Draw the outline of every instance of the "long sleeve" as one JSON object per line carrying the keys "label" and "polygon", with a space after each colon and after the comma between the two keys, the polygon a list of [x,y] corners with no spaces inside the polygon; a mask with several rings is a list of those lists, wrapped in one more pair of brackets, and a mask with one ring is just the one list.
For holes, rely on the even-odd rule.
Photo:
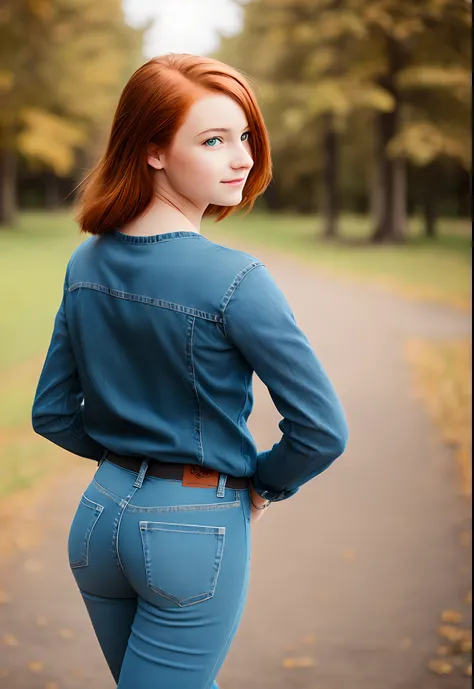
{"label": "long sleeve", "polygon": [[65,304],[68,287],[68,272],[71,260],[66,273],[62,300],[55,319],[52,337],[37,387],[32,408],[32,425],[35,432],[76,455],[96,460],[101,458],[104,448],[90,437],[85,431],[83,416],[84,412],[83,401],[84,397],[72,348],[67,324]]}
{"label": "long sleeve", "polygon": [[272,449],[258,454],[256,472],[252,478],[252,483],[257,493],[273,501],[285,500],[295,494],[299,487],[319,474],[344,452],[348,437],[348,429],[342,406],[330,381],[305,335],[298,326],[288,303],[265,266],[257,264],[251,266],[232,293],[223,310],[225,331],[228,338],[240,351],[266,386],[276,407],[283,418],[278,425],[283,437]]}

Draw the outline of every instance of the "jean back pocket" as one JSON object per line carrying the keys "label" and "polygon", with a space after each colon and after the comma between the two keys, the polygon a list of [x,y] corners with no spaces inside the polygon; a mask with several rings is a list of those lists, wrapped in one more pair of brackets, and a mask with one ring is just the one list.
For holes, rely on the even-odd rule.
{"label": "jean back pocket", "polygon": [[140,528],[145,566],[147,586],[153,591],[183,607],[207,600],[213,597],[216,588],[223,556],[226,527],[174,523],[141,521]]}
{"label": "jean back pocket", "polygon": [[68,541],[68,551],[70,567],[73,569],[87,566],[89,562],[89,545],[92,533],[102,512],[104,507],[93,501],[83,495],[81,499],[75,515],[71,525]]}

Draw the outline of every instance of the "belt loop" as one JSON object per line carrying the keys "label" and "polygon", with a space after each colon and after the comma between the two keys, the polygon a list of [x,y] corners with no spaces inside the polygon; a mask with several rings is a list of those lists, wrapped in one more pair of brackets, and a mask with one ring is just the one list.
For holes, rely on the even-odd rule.
{"label": "belt loop", "polygon": [[149,464],[148,460],[143,460],[140,467],[139,472],[135,481],[133,485],[133,487],[139,488],[142,486],[145,476],[146,472],[148,468]]}
{"label": "belt loop", "polygon": [[217,498],[221,498],[225,496],[225,491],[226,483],[228,475],[226,474],[220,473],[219,475],[219,479],[217,491]]}

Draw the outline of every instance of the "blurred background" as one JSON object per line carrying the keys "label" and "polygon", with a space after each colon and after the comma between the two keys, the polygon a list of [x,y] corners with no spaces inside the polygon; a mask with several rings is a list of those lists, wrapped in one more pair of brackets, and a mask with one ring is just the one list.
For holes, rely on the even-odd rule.
{"label": "blurred background", "polygon": [[[410,471],[411,490],[402,487],[407,474],[374,476],[393,487],[388,500],[367,513],[367,523],[394,517],[403,503],[414,522],[391,524],[393,540],[385,544],[399,564],[403,542],[412,542],[413,550],[428,548],[421,569],[406,555],[401,601],[428,593],[412,630],[402,604],[376,612],[380,624],[357,631],[356,623],[342,632],[347,605],[359,619],[380,576],[387,586],[376,594],[390,600],[392,583],[376,567],[373,542],[364,565],[362,541],[355,547],[364,525],[350,508],[350,499],[368,504],[379,486],[365,484],[347,498],[349,519],[359,527],[350,544],[338,540],[341,567],[362,567],[344,587],[354,595],[343,604],[333,592],[312,600],[312,578],[303,583],[301,607],[290,605],[283,618],[269,615],[280,587],[265,600],[269,558],[274,564],[275,524],[282,528],[292,516],[301,539],[301,518],[313,539],[318,518],[310,498],[280,506],[284,517],[267,517],[255,538],[254,592],[222,679],[222,687],[343,689],[347,686],[379,689],[467,687],[471,660],[469,567],[471,480],[471,224],[471,2],[460,0],[51,0],[1,0],[0,19],[0,556],[0,687],[14,688],[112,687],[78,598],[52,613],[38,607],[38,595],[55,602],[58,589],[74,596],[62,546],[81,483],[68,483],[56,537],[51,520],[50,486],[69,471],[88,476],[94,469],[34,435],[30,427],[31,404],[60,300],[65,264],[81,238],[71,215],[75,188],[103,152],[120,92],[133,71],[152,56],[174,51],[211,55],[243,71],[254,87],[269,130],[274,164],[273,182],[248,217],[238,214],[217,225],[205,219],[201,229],[209,238],[262,256],[273,270],[338,386],[360,449],[349,450],[353,482],[383,469],[387,448],[363,445],[374,431],[393,438],[394,465]],[[277,441],[276,422],[263,390],[258,389],[254,433],[262,445]],[[307,541],[277,564],[282,587],[292,590],[295,573],[308,568]],[[318,502],[328,495],[339,502],[345,467],[322,479]],[[390,615],[398,639],[386,643],[396,655],[382,656],[376,642]],[[331,639],[329,618],[346,641],[339,655],[333,645],[319,652],[318,640]],[[286,621],[304,647],[285,638],[271,640],[272,629]],[[334,576],[331,546],[315,539],[313,546]],[[57,565],[58,582],[40,560],[42,551]],[[90,677],[83,665],[86,645],[94,659]],[[430,584],[423,579],[423,571],[445,573]],[[308,610],[318,629],[300,624]],[[262,619],[267,621],[269,638],[261,638]],[[350,526],[342,521],[339,536]]]}

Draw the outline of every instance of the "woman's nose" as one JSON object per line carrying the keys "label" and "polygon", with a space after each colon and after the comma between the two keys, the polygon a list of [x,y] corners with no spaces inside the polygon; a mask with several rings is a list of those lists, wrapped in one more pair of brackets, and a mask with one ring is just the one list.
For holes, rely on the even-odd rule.
{"label": "woman's nose", "polygon": [[244,150],[239,153],[241,154],[236,157],[232,166],[233,169],[241,169],[243,168],[249,170],[253,165],[253,161],[252,157],[248,151]]}

